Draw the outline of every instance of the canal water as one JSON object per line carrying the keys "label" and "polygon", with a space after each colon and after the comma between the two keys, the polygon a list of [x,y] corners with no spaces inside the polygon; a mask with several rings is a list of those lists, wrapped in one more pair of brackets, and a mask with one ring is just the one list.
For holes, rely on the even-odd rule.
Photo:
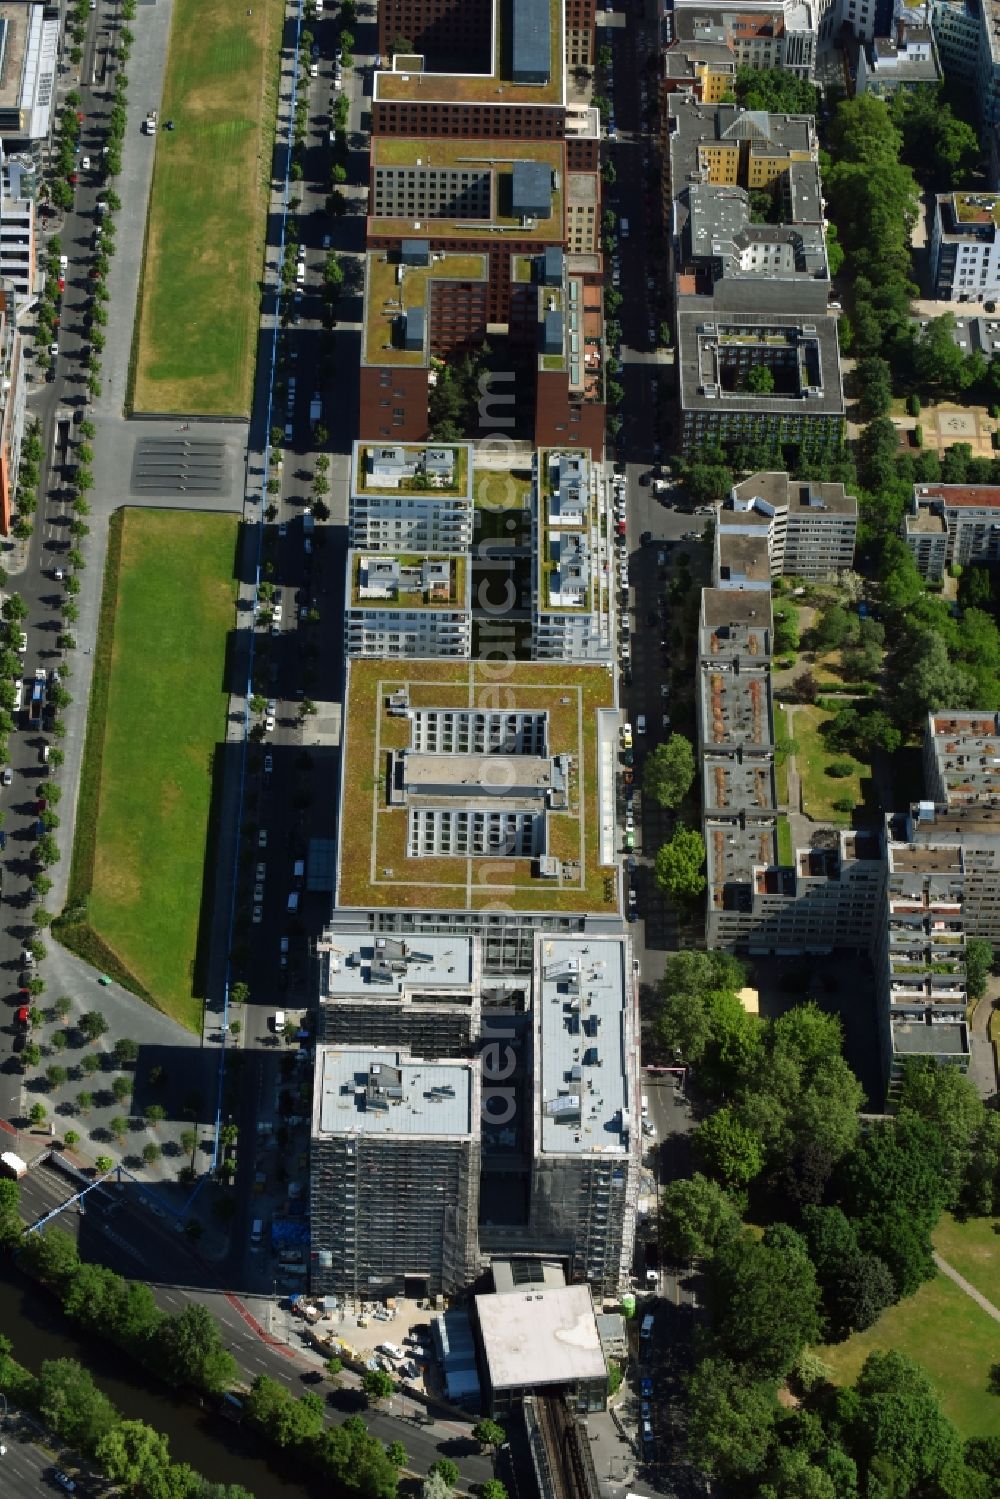
{"label": "canal water", "polygon": [[36,1373],[44,1360],[66,1357],[76,1359],[90,1371],[96,1383],[126,1418],[141,1420],[168,1437],[172,1460],[186,1463],[211,1481],[240,1484],[260,1499],[310,1499],[322,1490],[318,1478],[313,1486],[278,1469],[277,1464],[293,1466],[296,1459],[264,1447],[249,1430],[232,1424],[213,1411],[175,1396],[108,1344],[83,1339],[63,1315],[56,1301],[17,1271],[6,1257],[0,1257],[0,1332],[10,1338],[16,1359]]}

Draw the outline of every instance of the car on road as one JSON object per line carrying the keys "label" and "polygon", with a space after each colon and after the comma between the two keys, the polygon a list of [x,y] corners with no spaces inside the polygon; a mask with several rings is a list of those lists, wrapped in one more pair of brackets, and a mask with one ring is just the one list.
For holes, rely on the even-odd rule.
{"label": "car on road", "polygon": [[[67,1474],[62,1470],[55,1468],[50,1473],[51,1482],[64,1491],[72,1493],[76,1491],[77,1485],[75,1481]],[[90,6],[93,10],[94,5]]]}
{"label": "car on road", "polygon": [[22,631],[19,635],[18,653],[23,654],[27,654],[28,642],[27,634]]}
{"label": "car on road", "polygon": [[89,172],[91,164],[90,157],[85,155],[81,160],[81,169]]}
{"label": "car on road", "polygon": [[263,767],[265,776],[273,773],[273,757],[270,753],[264,756],[264,763]]}
{"label": "car on road", "polygon": [[640,1382],[640,1394],[643,1399],[652,1399],[653,1393],[653,1380],[648,1377],[643,1377]]}
{"label": "car on road", "polygon": [[260,829],[258,833],[258,848],[262,849],[266,849],[268,845],[268,833],[266,829]]}
{"label": "car on road", "polygon": [[253,906],[252,915],[252,924],[261,924],[262,920],[262,905],[258,904]]}
{"label": "car on road", "polygon": [[268,713],[265,717],[264,722],[264,728],[266,733],[273,733],[276,728],[276,719],[272,714]]}
{"label": "car on road", "polygon": [[0,773],[0,783],[5,787],[11,786],[13,781],[13,772],[11,766],[6,766]]}

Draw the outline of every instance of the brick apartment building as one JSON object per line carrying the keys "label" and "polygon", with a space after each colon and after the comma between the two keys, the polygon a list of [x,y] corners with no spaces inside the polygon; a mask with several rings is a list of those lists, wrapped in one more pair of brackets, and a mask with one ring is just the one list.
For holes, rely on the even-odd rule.
{"label": "brick apartment building", "polygon": [[[600,247],[600,127],[596,110],[566,105],[566,69],[593,46],[593,0],[565,9],[559,0],[517,0],[502,12],[499,0],[452,12],[445,0],[392,0],[380,10],[380,45],[388,66],[375,74],[359,431],[364,440],[423,441],[429,436],[428,403],[440,362],[504,338],[511,357],[511,379],[524,417],[531,402],[535,443],[576,446],[600,456],[604,436],[602,266]],[[463,59],[461,72],[447,71],[453,39]],[[389,56],[400,37],[415,48],[411,54]]]}

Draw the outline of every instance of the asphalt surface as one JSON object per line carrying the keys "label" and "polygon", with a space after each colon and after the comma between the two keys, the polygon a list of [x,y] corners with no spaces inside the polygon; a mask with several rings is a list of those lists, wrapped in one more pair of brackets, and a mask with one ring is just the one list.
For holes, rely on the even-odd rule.
{"label": "asphalt surface", "polygon": [[53,1460],[53,1453],[39,1445],[41,1435],[27,1416],[11,1408],[0,1421],[0,1485],[5,1496],[13,1496],[17,1499],[37,1499],[38,1494],[48,1491],[54,1494],[64,1492],[52,1478],[59,1465]]}

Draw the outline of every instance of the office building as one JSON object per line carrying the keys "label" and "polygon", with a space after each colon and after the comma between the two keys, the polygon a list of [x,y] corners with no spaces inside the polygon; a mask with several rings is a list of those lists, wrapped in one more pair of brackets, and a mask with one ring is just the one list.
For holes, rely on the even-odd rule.
{"label": "office building", "polygon": [[909,507],[902,520],[901,531],[921,576],[930,581],[940,581],[949,567],[1000,561],[1000,486],[917,484],[914,488]]}
{"label": "office building", "polygon": [[962,849],[946,836],[917,830],[924,813],[921,806],[906,814],[890,814],[885,822],[886,904],[876,951],[876,970],[881,979],[880,1034],[884,1076],[890,1099],[907,1058],[926,1057],[967,1070],[969,1062],[965,961],[964,878]]}
{"label": "office building", "polygon": [[9,535],[16,495],[22,443],[25,429],[27,388],[24,345],[20,328],[23,306],[17,293],[0,277],[0,534]]}
{"label": "office building", "polygon": [[60,22],[59,8],[34,0],[1,0],[0,9],[0,134],[8,150],[22,151],[40,148],[49,137],[56,91]]}
{"label": "office building", "polygon": [[539,1286],[514,1274],[511,1288],[475,1297],[475,1317],[484,1376],[484,1407],[491,1417],[502,1419],[518,1409],[526,1395],[541,1394],[563,1397],[570,1409],[584,1414],[605,1409],[607,1397],[607,1368],[600,1341],[591,1290],[588,1285]]}
{"label": "office building", "polygon": [[469,657],[472,641],[471,574],[466,554],[446,555],[423,553],[392,554],[385,551],[348,551],[346,562],[345,612],[345,645],[348,656],[391,658],[404,657]]}
{"label": "office building", "polygon": [[948,83],[961,83],[974,90],[977,80],[980,33],[980,7],[969,0],[933,0],[929,7],[930,22],[943,74]]}
{"label": "office building", "polygon": [[942,72],[931,27],[926,24],[916,24],[901,17],[894,22],[891,35],[875,37],[862,43],[858,51],[857,73],[855,91],[858,96],[867,94],[886,100],[897,92],[929,87],[936,88],[942,81]]}
{"label": "office building", "polygon": [[1000,239],[997,226],[1000,215],[1000,197],[992,193],[953,192],[936,196],[931,230],[930,251],[930,275],[933,296],[939,300],[958,302],[980,302],[1000,296]]}
{"label": "office building", "polygon": [[542,450],[537,459],[533,516],[532,554],[533,570],[532,655],[535,660],[612,661],[613,655],[611,615],[613,599],[611,536],[601,525],[601,492],[596,471],[587,457],[577,453]]}
{"label": "office building", "polygon": [[[726,501],[718,508],[716,532],[716,574],[719,588],[743,576],[742,564],[758,556],[757,550],[748,548],[743,539],[764,539],[767,579],[784,575],[823,579],[853,566],[857,524],[857,501],[841,484],[792,480],[787,473],[758,473],[735,485]],[[755,576],[759,579],[763,570],[758,564]]]}
{"label": "office building", "polygon": [[415,1058],[390,1048],[320,1046],[316,1047],[311,1146],[311,1289],[316,1293],[366,1299],[396,1295],[421,1297],[459,1293],[476,1275],[480,1134],[479,1070],[471,1060]]}

